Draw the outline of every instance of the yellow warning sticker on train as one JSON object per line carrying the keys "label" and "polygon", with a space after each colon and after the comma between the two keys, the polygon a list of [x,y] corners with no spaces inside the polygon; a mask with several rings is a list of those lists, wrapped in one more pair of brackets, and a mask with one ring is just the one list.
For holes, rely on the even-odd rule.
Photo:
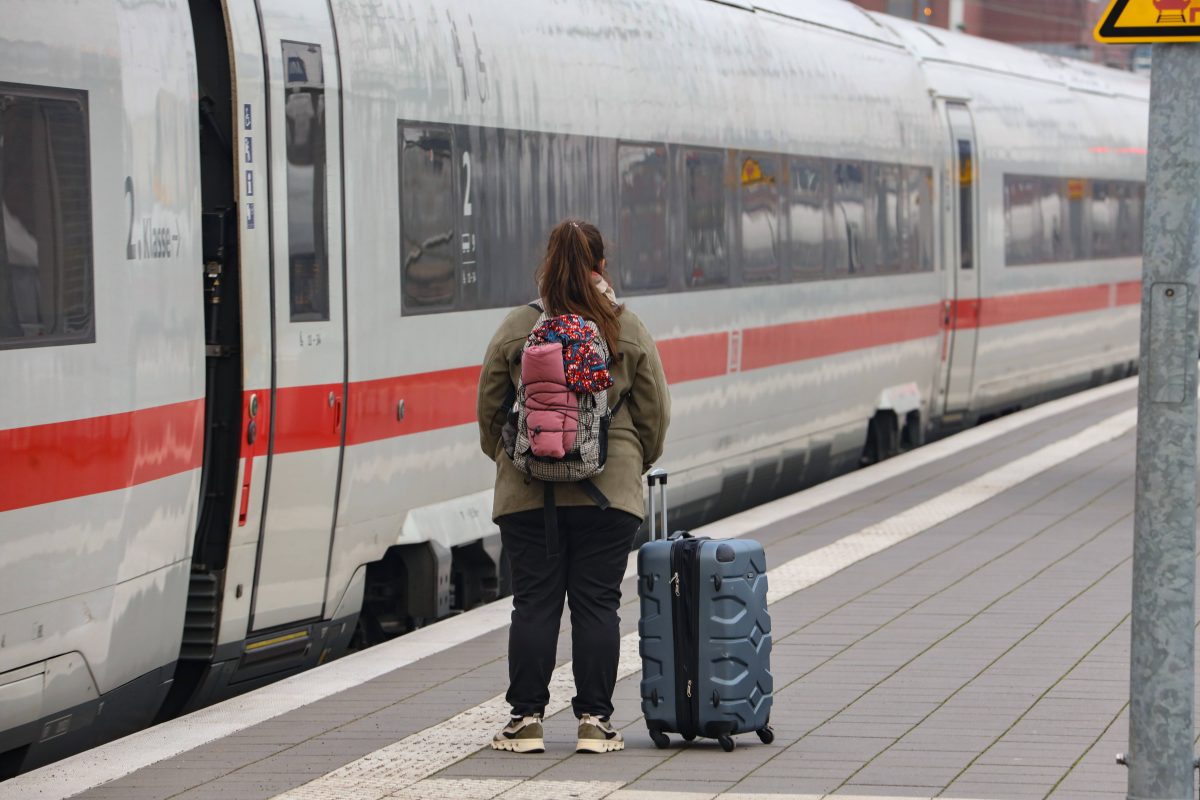
{"label": "yellow warning sticker on train", "polygon": [[1109,43],[1136,43],[1200,41],[1200,0],[1110,0],[1109,6],[1093,33],[1098,41]]}

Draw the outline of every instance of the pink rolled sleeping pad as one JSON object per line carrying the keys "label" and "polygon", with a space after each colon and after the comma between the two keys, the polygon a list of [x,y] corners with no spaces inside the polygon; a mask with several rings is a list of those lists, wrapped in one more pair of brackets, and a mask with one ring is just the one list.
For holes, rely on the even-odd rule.
{"label": "pink rolled sleeping pad", "polygon": [[578,426],[578,399],[576,394],[567,387],[561,343],[548,343],[529,347],[524,351],[521,361],[521,376],[524,387],[528,429],[532,453],[537,456],[560,458],[572,449],[576,439]]}

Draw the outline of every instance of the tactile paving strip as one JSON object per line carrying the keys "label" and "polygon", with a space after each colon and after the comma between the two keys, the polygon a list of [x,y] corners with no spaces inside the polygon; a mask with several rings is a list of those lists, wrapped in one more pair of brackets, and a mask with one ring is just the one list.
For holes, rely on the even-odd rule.
{"label": "tactile paving strip", "polygon": [[[457,800],[821,800],[828,795],[804,794],[776,794],[681,792],[642,790],[620,790],[620,785],[612,782],[554,781],[499,779],[443,779],[431,778],[389,796],[386,800],[439,800],[446,798]],[[875,795],[836,795],[836,800],[935,800],[929,797],[887,797]],[[966,800],[963,798],[943,798],[936,800]]]}

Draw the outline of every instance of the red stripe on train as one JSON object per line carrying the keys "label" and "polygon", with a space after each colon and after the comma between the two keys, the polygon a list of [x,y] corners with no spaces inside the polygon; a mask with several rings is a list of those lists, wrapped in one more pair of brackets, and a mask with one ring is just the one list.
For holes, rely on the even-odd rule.
{"label": "red stripe on train", "polygon": [[1116,303],[1118,306],[1135,304],[1140,304],[1141,300],[1142,281],[1129,281],[1116,284],[1117,289],[1116,298]]}
{"label": "red stripe on train", "polygon": [[196,400],[91,418],[0,431],[0,512],[64,499],[126,488],[201,467],[202,455],[204,400]]}
{"label": "red stripe on train", "polygon": [[954,329],[965,329],[1003,325],[1099,310],[1114,306],[1122,306],[1140,303],[1141,281],[1130,281],[1117,283],[992,297],[954,302]]}
{"label": "red stripe on train", "polygon": [[[203,399],[101,417],[0,431],[0,511],[120,489],[200,467],[202,458]],[[347,398],[339,384],[279,388],[275,395],[274,452],[280,454],[338,447],[343,424],[348,446],[471,423],[475,418],[475,395],[480,369],[479,365],[349,384]],[[731,333],[721,332],[662,340],[657,344],[669,383],[676,384],[724,375],[731,370],[752,370],[934,336],[941,331],[943,312],[941,304],[750,328],[741,332],[740,364],[730,349]],[[1115,283],[954,302],[951,326],[958,328],[989,327],[1140,303],[1141,281]],[[268,390],[259,390],[258,437],[253,447],[243,439],[242,458],[266,454],[271,412]]]}
{"label": "red stripe on train", "polygon": [[481,366],[474,366],[354,383],[350,384],[347,445],[360,444],[425,431],[475,422],[476,395]]}
{"label": "red stripe on train", "polygon": [[728,371],[729,361],[729,334],[724,332],[661,340],[656,345],[669,383],[679,383],[724,375]]}
{"label": "red stripe on train", "polygon": [[340,446],[343,402],[343,386],[339,383],[333,384],[280,388],[275,394],[274,429],[272,448],[274,453],[289,453],[315,450]]}
{"label": "red stripe on train", "polygon": [[873,347],[888,345],[938,335],[942,325],[941,304],[860,314],[747,329],[742,332],[741,370],[752,370]]}
{"label": "red stripe on train", "polygon": [[955,303],[955,327],[961,329],[987,327],[1041,319],[1104,309],[1110,307],[1111,284],[1103,284],[1095,286],[1020,294],[959,301]]}

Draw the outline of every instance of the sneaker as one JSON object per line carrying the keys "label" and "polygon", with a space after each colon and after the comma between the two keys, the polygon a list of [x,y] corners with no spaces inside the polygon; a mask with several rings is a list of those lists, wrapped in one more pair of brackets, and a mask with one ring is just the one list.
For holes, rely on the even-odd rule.
{"label": "sneaker", "polygon": [[535,716],[513,717],[507,726],[495,735],[491,743],[492,749],[522,753],[542,753],[545,749],[544,744],[542,720],[540,714]]}
{"label": "sneaker", "polygon": [[607,718],[601,718],[585,713],[580,719],[576,751],[580,753],[603,753],[623,750],[624,742],[620,733],[612,727]]}

